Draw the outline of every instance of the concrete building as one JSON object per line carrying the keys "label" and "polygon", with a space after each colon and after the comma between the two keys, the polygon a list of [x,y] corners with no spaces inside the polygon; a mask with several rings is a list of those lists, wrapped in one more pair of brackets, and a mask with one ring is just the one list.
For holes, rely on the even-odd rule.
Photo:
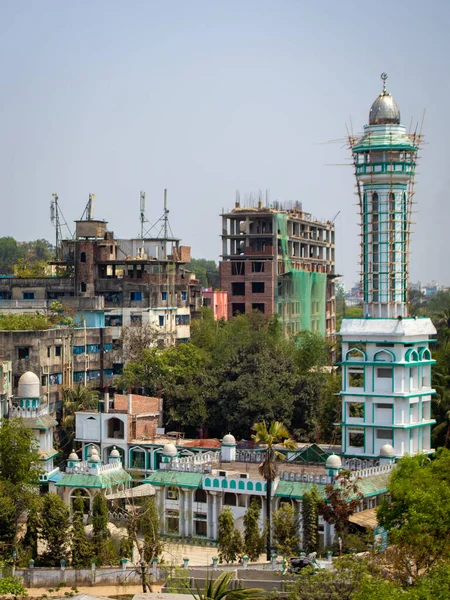
{"label": "concrete building", "polygon": [[220,264],[220,287],[229,294],[228,314],[229,318],[238,312],[242,314],[257,310],[265,314],[279,313],[286,334],[295,334],[303,330],[316,331],[332,337],[335,332],[335,315],[334,266],[335,256],[334,225],[330,222],[321,222],[313,219],[311,215],[303,211],[301,204],[297,202],[290,206],[277,203],[264,207],[261,202],[255,207],[249,206],[245,207],[236,202],[235,208],[229,212],[222,214],[222,260]]}
{"label": "concrete building", "polygon": [[13,382],[12,365],[11,361],[4,360],[0,360],[0,419],[1,419],[7,416],[9,407],[13,394]]}
{"label": "concrete building", "polygon": [[411,204],[413,181],[420,138],[415,134],[408,134],[400,121],[400,111],[393,97],[386,89],[386,75],[382,74],[383,90],[372,105],[363,137],[351,139],[361,214],[361,246],[362,286],[365,318],[359,319],[344,319],[340,333],[342,337],[342,447],[344,456],[370,457],[376,465],[388,451],[392,457],[400,458],[406,454],[431,453],[431,428],[435,422],[431,417],[431,400],[436,391],[432,388],[431,375],[432,360],[429,345],[436,331],[429,318],[408,318],[407,295]]}
{"label": "concrete building", "polygon": [[206,289],[202,289],[202,296],[203,306],[212,310],[215,320],[219,320],[221,319],[228,320],[228,294],[226,291],[218,290],[214,290],[211,288]]}

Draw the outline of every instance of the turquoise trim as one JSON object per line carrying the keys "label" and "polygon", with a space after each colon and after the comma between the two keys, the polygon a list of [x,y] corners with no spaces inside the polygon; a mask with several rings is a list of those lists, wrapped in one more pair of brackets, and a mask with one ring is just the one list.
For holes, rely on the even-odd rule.
{"label": "turquoise trim", "polygon": [[[428,427],[436,423],[436,419],[431,419],[426,422],[422,423],[417,423],[405,425],[406,424],[394,425],[396,424],[388,425],[382,425],[371,423],[364,423],[346,424],[346,427],[365,428],[390,429],[407,430],[425,427]],[[338,423],[337,426],[344,426],[344,423]]]}
{"label": "turquoise trim", "polygon": [[[427,392],[423,392],[407,394],[400,393],[400,392],[392,394],[370,393],[370,397],[379,397],[392,399],[403,398],[408,398],[419,397],[423,396],[436,395],[436,390],[431,390]],[[367,396],[368,394],[361,393],[355,392],[346,392],[342,391],[337,394],[343,396]],[[353,389],[358,389],[357,387]]]}
{"label": "turquoise trim", "polygon": [[[391,340],[373,340],[369,339],[361,340],[346,340],[342,339],[341,343],[353,343],[376,344],[398,344],[405,345],[425,343],[436,343],[438,339],[429,338],[431,339],[412,341],[401,341],[395,340],[389,339]],[[363,319],[345,319],[348,320],[365,320]],[[370,320],[377,320],[375,317]]]}
{"label": "turquoise trim", "polygon": [[429,365],[433,365],[436,364],[436,360],[432,359],[428,361],[404,362],[399,361],[395,362],[371,361],[362,362],[352,361],[343,361],[334,363],[337,366],[355,366],[359,365],[376,366],[388,366],[405,367]]}

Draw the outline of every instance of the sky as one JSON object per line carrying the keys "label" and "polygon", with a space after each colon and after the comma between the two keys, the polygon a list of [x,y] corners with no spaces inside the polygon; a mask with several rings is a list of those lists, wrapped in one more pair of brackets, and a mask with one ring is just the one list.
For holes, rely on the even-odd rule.
{"label": "sky", "polygon": [[380,72],[388,72],[387,86],[400,106],[403,124],[416,128],[425,114],[416,188],[415,222],[411,248],[411,281],[450,283],[448,252],[450,213],[447,207],[450,178],[448,143],[450,136],[449,104],[450,2],[434,0],[380,2],[273,0],[101,0],[76,2],[4,0],[0,4],[0,197],[1,201],[0,236],[10,235],[20,240],[55,237],[49,214],[50,194],[57,193],[65,217],[73,231],[73,221],[81,217],[90,193],[95,193],[95,218],[106,219],[117,237],[125,238],[139,235],[139,190],[146,191],[148,220],[155,223],[163,211],[163,191],[167,187],[170,224],[174,235],[191,247],[194,258],[220,259],[221,210],[233,208],[237,189],[243,199],[249,194],[268,189],[271,200],[302,201],[304,210],[319,219],[336,219],[336,272],[342,275],[347,286],[358,280],[359,234],[354,178],[345,141],[347,131],[362,132],[372,103],[381,91]]}

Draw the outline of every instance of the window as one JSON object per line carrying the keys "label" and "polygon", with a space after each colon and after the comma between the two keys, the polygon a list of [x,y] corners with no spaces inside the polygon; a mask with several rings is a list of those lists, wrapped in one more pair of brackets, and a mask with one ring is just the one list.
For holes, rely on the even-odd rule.
{"label": "window", "polygon": [[111,379],[113,376],[113,369],[104,369],[104,377],[107,378]]}
{"label": "window", "polygon": [[81,282],[80,287],[80,291],[83,292],[81,293],[86,292],[87,288],[87,286],[85,282]]}
{"label": "window", "polygon": [[80,383],[84,381],[84,371],[73,372],[73,382],[76,383]]}
{"label": "window", "polygon": [[136,469],[145,469],[145,452],[141,450],[133,450],[129,453],[131,454],[130,459],[131,457],[131,468]]}
{"label": "window", "polygon": [[163,291],[162,293],[161,291],[161,298],[163,302],[167,301],[168,297],[168,293],[167,291]]}
{"label": "window", "polygon": [[263,262],[252,262],[252,272],[257,273],[264,272],[265,270],[265,263]]}
{"label": "window", "polygon": [[41,383],[42,387],[46,387],[47,385],[47,375],[42,375],[41,379]]}
{"label": "window", "polygon": [[55,373],[49,375],[49,382],[50,386],[55,385],[61,385],[62,383],[62,373]]}
{"label": "window", "polygon": [[55,347],[55,357],[60,357],[61,355],[62,350],[62,346],[60,345],[56,346]]}
{"label": "window", "polygon": [[252,293],[264,293],[265,289],[265,285],[264,282],[252,282]]}
{"label": "window", "polygon": [[252,303],[252,310],[254,311],[258,311],[264,314],[265,312],[265,304],[263,303]]}
{"label": "window", "polygon": [[224,505],[231,506],[236,506],[237,502],[236,501],[236,494],[227,492],[227,493],[224,494]]}
{"label": "window", "polygon": [[85,351],[85,347],[84,345],[82,346],[73,346],[73,354],[76,355],[80,355],[84,353]]}
{"label": "window", "polygon": [[30,355],[30,348],[28,347],[20,347],[17,349],[18,353],[18,359],[29,359]]}
{"label": "window", "polygon": [[86,261],[86,252],[81,252],[80,255],[80,262],[85,263]]}
{"label": "window", "polygon": [[175,318],[175,324],[178,325],[189,325],[189,315],[185,314],[187,315],[176,315]]}
{"label": "window", "polygon": [[353,368],[349,369],[349,386],[352,387],[360,388],[364,388],[365,383],[364,382],[364,369],[362,368]]}
{"label": "window", "polygon": [[377,377],[380,378],[392,379],[392,368],[377,368]]}
{"label": "window", "polygon": [[130,317],[130,322],[133,326],[134,325],[138,326],[142,324],[142,315],[138,314],[132,314]]}
{"label": "window", "polygon": [[197,489],[195,492],[194,502],[206,503],[207,501],[206,491],[202,489]]}
{"label": "window", "polygon": [[245,295],[245,282],[233,282],[232,285],[232,295],[235,296],[241,296]]}
{"label": "window", "polygon": [[107,352],[111,352],[113,349],[113,344],[111,343],[105,343],[103,346],[104,351]]}
{"label": "window", "polygon": [[135,302],[142,301],[142,292],[140,291],[133,291],[131,292],[130,293],[130,301]]}
{"label": "window", "polygon": [[245,262],[232,261],[232,275],[245,275]]}
{"label": "window", "polygon": [[50,358],[51,354],[51,347],[47,347],[47,358]]}
{"label": "window", "polygon": [[348,412],[348,416],[351,418],[364,418],[364,403],[350,402],[348,404],[347,402]]}
{"label": "window", "polygon": [[364,447],[364,430],[362,429],[354,429],[350,431],[349,432],[349,445],[353,447]]}
{"label": "window", "polygon": [[109,438],[120,439],[124,439],[124,422],[119,419],[114,417],[109,419],[106,423],[107,427],[107,433]]}
{"label": "window", "polygon": [[99,353],[100,349],[99,344],[87,344],[86,348],[86,352],[89,354],[92,354]]}
{"label": "window", "polygon": [[207,515],[203,513],[194,513],[195,533],[195,535],[201,536],[205,536],[206,538],[207,532]]}
{"label": "window", "polygon": [[186,302],[187,300],[187,293],[186,291],[182,291],[181,294],[181,298],[183,302]]}
{"label": "window", "polygon": [[98,370],[91,370],[87,371],[87,379],[90,381],[99,381],[100,379],[100,371]]}
{"label": "window", "polygon": [[166,516],[167,528],[168,533],[178,534],[179,530],[179,511],[175,510],[167,510],[166,512],[167,518]]}
{"label": "window", "polygon": [[35,293],[33,292],[22,292],[22,299],[25,300],[34,300],[35,298]]}
{"label": "window", "polygon": [[376,431],[376,435],[377,439],[384,440],[392,440],[393,438],[393,430],[391,429],[377,429]]}
{"label": "window", "polygon": [[162,327],[164,326],[165,318],[163,315],[159,315],[159,326]]}
{"label": "window", "polygon": [[109,315],[105,316],[105,326],[112,326],[121,327],[122,325],[123,320],[122,315]]}
{"label": "window", "polygon": [[232,303],[232,312],[233,316],[237,314],[245,314],[245,303]]}
{"label": "window", "polygon": [[113,374],[115,375],[119,375],[123,373],[123,364],[121,363],[113,363]]}

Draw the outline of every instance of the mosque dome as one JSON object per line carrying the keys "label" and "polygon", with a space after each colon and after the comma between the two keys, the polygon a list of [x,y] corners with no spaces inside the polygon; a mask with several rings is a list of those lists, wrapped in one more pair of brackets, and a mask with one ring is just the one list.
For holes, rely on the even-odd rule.
{"label": "mosque dome", "polygon": [[395,457],[395,451],[391,444],[384,444],[380,449],[380,457],[388,458],[392,458]]}
{"label": "mosque dome", "polygon": [[369,125],[392,124],[400,124],[400,111],[396,102],[392,95],[386,91],[386,82],[387,76],[384,72],[381,76],[383,83],[383,91],[377,98],[372,105],[369,115]]}
{"label": "mosque dome", "polygon": [[93,455],[91,454],[98,454],[98,451],[96,447],[94,446],[89,446],[88,451],[88,455],[89,457]]}
{"label": "mosque dome", "polygon": [[335,454],[331,454],[327,459],[325,466],[329,469],[338,469],[342,468],[342,462],[339,456]]}
{"label": "mosque dome", "polygon": [[68,460],[73,461],[77,461],[80,459],[75,451],[73,449],[68,458]]}
{"label": "mosque dome", "polygon": [[114,446],[112,450],[109,455],[110,458],[120,458],[120,454],[116,447]]}
{"label": "mosque dome", "polygon": [[166,444],[165,444],[163,448],[163,454],[166,456],[170,456],[172,457],[177,456],[178,452],[174,444],[170,443]]}
{"label": "mosque dome", "polygon": [[234,436],[230,433],[224,436],[222,440],[222,444],[229,445],[236,445],[236,440]]}
{"label": "mosque dome", "polygon": [[94,453],[90,456],[89,461],[91,463],[100,463],[101,461],[99,456],[98,453]]}
{"label": "mosque dome", "polygon": [[20,378],[18,384],[18,398],[40,398],[40,382],[38,377],[32,371],[26,371]]}

